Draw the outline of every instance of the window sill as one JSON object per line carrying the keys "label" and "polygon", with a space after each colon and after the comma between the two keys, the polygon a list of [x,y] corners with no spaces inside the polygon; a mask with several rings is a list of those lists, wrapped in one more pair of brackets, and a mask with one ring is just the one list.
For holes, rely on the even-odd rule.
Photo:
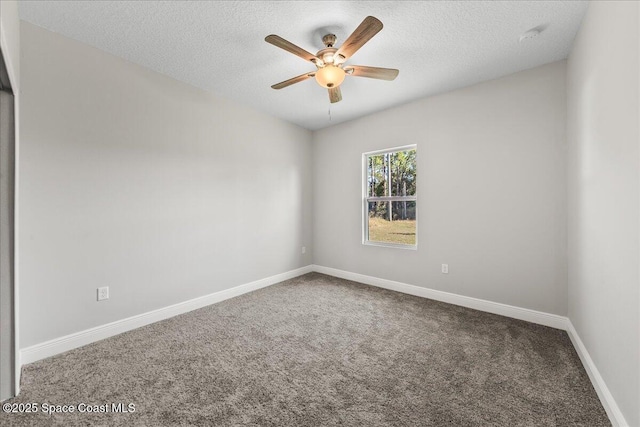
{"label": "window sill", "polygon": [[393,248],[409,250],[417,250],[417,244],[413,245],[401,244],[382,242],[363,241],[362,244],[366,246],[371,246],[382,247]]}

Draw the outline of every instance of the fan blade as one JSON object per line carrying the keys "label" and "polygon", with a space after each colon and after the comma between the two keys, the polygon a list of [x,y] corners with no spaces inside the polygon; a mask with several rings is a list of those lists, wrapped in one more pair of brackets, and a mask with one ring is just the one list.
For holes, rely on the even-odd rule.
{"label": "fan blade", "polygon": [[363,21],[341,46],[336,53],[346,59],[350,57],[375,35],[383,28],[383,23],[376,18],[368,15]]}
{"label": "fan blade", "polygon": [[338,87],[330,88],[328,90],[330,101],[331,103],[335,103],[341,101],[342,99],[341,91],[339,85]]}
{"label": "fan blade", "polygon": [[281,89],[283,88],[291,85],[308,79],[315,76],[315,72],[309,72],[311,73],[306,73],[292,78],[271,86],[274,89]]}
{"label": "fan blade", "polygon": [[386,80],[390,81],[395,79],[399,73],[399,70],[395,69],[384,68],[365,66],[353,65],[351,66],[344,67],[346,74],[349,75],[363,77]]}
{"label": "fan blade", "polygon": [[265,41],[276,46],[296,55],[306,60],[313,62],[317,61],[317,57],[309,52],[280,37],[276,35],[270,35],[265,38]]}

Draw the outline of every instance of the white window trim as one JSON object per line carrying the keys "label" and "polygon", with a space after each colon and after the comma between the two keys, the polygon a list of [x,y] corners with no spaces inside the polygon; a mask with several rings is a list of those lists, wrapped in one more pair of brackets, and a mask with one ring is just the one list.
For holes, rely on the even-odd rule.
{"label": "white window trim", "polygon": [[[367,197],[368,187],[368,170],[367,159],[369,156],[386,153],[393,153],[401,151],[416,150],[416,162],[417,160],[417,144],[408,145],[378,150],[367,152],[362,154],[362,194],[361,192],[362,208],[361,216],[362,218],[362,244],[368,246],[372,246],[403,249],[414,250],[418,250],[418,216],[417,195],[404,197],[399,196],[385,197]],[[416,201],[416,238],[414,245],[385,242],[375,242],[369,241],[368,230],[368,200],[391,201],[398,199],[406,200],[411,197],[411,201]]]}

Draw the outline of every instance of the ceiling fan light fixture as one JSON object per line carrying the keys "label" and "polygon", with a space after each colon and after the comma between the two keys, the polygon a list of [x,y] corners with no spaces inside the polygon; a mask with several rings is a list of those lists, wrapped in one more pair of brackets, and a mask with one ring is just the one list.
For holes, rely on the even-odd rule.
{"label": "ceiling fan light fixture", "polygon": [[325,88],[333,88],[337,87],[344,81],[345,77],[345,72],[343,69],[333,65],[327,65],[324,67],[319,69],[315,74],[315,78],[319,85]]}
{"label": "ceiling fan light fixture", "polygon": [[316,65],[317,71],[306,73],[271,86],[274,89],[280,89],[314,77],[321,87],[328,89],[330,103],[335,103],[343,100],[340,87],[347,75],[384,80],[394,80],[397,76],[399,71],[394,69],[353,65],[347,65],[343,68],[346,61],[383,28],[383,24],[375,17],[367,16],[351,35],[345,41],[339,49],[335,48],[336,36],[332,34],[326,34],[322,39],[325,46],[315,55],[274,34],[265,37],[265,41]]}

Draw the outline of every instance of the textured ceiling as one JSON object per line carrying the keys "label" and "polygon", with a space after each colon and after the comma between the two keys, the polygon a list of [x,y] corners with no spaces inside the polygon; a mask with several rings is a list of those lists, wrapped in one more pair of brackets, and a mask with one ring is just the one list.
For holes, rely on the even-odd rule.
{"label": "textured ceiling", "polygon": [[[313,130],[339,123],[410,101],[566,58],[587,6],[585,1],[485,1],[473,2],[451,1],[418,2],[408,1],[271,2],[109,1],[21,1],[20,17],[29,22],[88,44],[177,79]],[[271,85],[314,69],[311,64],[264,41],[265,36],[275,33],[313,53],[322,48],[321,36],[330,32],[338,36],[338,47],[368,14],[383,21],[384,28],[346,63],[351,64],[398,68],[401,74],[392,82],[348,76],[342,86],[343,102],[329,104],[327,92],[311,79],[280,90],[270,89]],[[545,26],[544,31],[536,38],[519,42],[519,35],[537,26]]]}

